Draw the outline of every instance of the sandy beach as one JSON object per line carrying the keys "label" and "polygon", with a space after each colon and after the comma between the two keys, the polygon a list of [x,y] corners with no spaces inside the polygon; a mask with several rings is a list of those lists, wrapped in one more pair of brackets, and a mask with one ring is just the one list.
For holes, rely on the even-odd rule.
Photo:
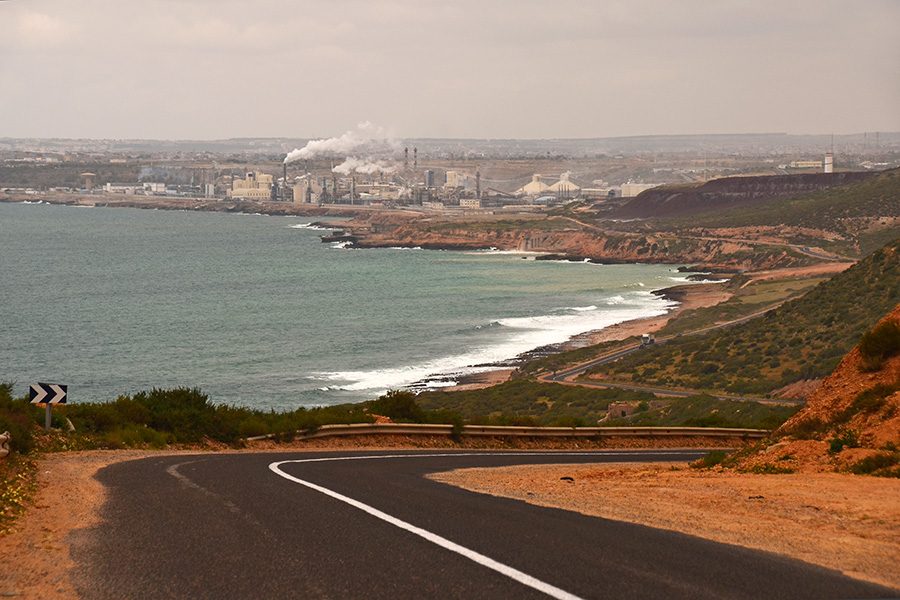
{"label": "sandy beach", "polygon": [[[630,320],[576,336],[558,347],[559,352],[612,341],[617,341],[657,331],[683,311],[713,306],[729,299],[731,295],[724,287],[723,283],[712,282],[675,286],[665,291],[678,296],[678,304],[666,314],[653,317]],[[503,383],[509,379],[515,368],[502,368],[460,377],[457,385],[450,389],[457,391],[480,389]]]}

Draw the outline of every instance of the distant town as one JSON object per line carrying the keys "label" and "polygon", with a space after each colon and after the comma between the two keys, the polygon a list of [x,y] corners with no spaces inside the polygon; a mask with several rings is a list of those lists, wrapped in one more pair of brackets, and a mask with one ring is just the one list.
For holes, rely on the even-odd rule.
{"label": "distant town", "polygon": [[543,211],[577,200],[593,203],[616,202],[660,185],[694,183],[735,175],[783,175],[791,173],[881,170],[900,166],[900,133],[880,133],[837,136],[792,136],[784,134],[713,136],[673,136],[572,140],[361,140],[348,146],[345,139],[246,139],[203,142],[0,139],[0,195],[37,196],[47,193],[173,197],[228,201],[272,201],[315,206],[345,205],[396,208],[412,207],[426,211]]}

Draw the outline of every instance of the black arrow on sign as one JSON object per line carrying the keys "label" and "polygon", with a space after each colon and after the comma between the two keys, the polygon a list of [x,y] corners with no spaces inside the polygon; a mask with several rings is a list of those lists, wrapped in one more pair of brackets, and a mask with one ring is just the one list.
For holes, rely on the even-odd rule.
{"label": "black arrow on sign", "polygon": [[34,403],[65,404],[67,396],[67,386],[65,385],[39,383],[31,385],[30,390],[30,403]]}

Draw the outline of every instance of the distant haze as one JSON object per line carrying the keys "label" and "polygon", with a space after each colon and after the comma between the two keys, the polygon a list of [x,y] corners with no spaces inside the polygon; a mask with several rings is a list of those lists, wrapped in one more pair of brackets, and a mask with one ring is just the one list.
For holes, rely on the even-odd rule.
{"label": "distant haze", "polygon": [[366,121],[385,131],[384,138],[573,138],[702,133],[784,132],[796,134],[900,131],[900,0],[793,0],[788,2],[624,0],[492,1],[333,0],[329,2],[202,0],[11,0],[0,2],[0,137],[192,139],[247,137],[334,138]]}

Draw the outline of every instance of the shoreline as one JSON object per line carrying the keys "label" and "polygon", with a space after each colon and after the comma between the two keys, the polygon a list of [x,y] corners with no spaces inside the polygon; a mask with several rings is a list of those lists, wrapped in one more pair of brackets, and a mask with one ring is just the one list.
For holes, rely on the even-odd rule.
{"label": "shoreline", "polygon": [[[400,388],[416,390],[454,390],[480,389],[505,382],[521,363],[533,358],[550,355],[573,349],[657,331],[683,310],[713,305],[728,299],[730,295],[715,289],[722,283],[703,282],[679,284],[651,291],[654,295],[675,302],[664,314],[616,323],[602,329],[585,331],[559,343],[537,347],[495,363],[469,365],[449,372],[436,372]],[[230,214],[264,214],[272,216],[303,217],[319,219],[315,224],[327,231],[327,218],[346,217],[368,211],[384,212],[391,210],[382,207],[318,206],[276,202],[227,202],[219,200],[151,197],[111,197],[107,195],[72,195],[59,194],[49,197],[22,198],[0,197],[0,202],[112,208],[132,208],[142,210],[157,210],[215,212]],[[551,255],[533,252],[520,252],[524,256],[533,256],[537,259],[572,262],[572,257]],[[459,248],[463,252],[472,250]],[[514,249],[506,252],[517,253]]]}
{"label": "shoreline", "polygon": [[678,303],[662,315],[634,319],[614,324],[602,329],[583,332],[562,343],[533,349],[507,361],[500,362],[493,365],[477,365],[472,367],[495,367],[489,370],[457,376],[448,375],[445,380],[455,380],[458,384],[446,387],[446,391],[464,391],[481,389],[506,382],[517,368],[516,364],[541,356],[546,356],[606,342],[619,341],[646,333],[653,333],[665,326],[670,320],[685,311],[712,306],[728,300],[733,294],[724,290],[724,281],[681,284],[650,292],[656,295]]}

